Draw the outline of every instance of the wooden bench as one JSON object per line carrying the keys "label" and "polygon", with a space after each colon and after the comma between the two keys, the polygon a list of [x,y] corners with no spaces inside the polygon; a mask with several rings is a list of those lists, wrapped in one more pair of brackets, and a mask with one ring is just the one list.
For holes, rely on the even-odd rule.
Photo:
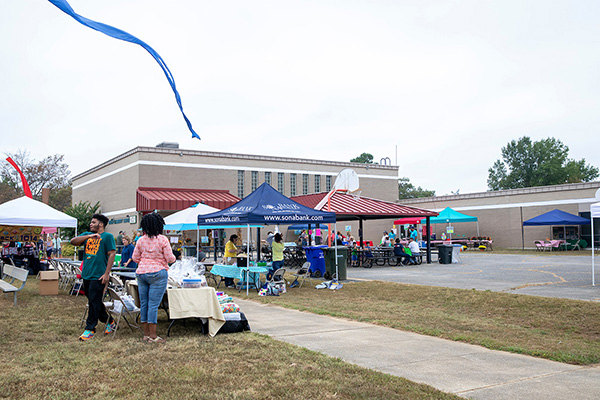
{"label": "wooden bench", "polygon": [[[0,287],[4,293],[8,293],[12,292],[14,295],[14,307],[17,303],[17,292],[21,291],[24,287],[26,282],[29,271],[28,270],[5,264],[2,271],[3,275],[2,279],[0,281]],[[18,288],[12,284],[16,281],[14,280],[22,281],[22,285]]]}

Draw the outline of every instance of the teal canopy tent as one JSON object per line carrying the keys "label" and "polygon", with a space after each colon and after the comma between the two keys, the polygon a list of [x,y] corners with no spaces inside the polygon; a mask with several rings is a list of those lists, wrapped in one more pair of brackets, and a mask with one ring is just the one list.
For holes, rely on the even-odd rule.
{"label": "teal canopy tent", "polygon": [[[477,222],[477,236],[479,236],[479,230],[478,221],[477,217],[466,215],[454,210],[448,207],[440,212],[438,216],[430,218],[430,224],[443,223],[447,223],[449,226],[451,223],[472,222]],[[420,222],[425,224],[425,219]]]}

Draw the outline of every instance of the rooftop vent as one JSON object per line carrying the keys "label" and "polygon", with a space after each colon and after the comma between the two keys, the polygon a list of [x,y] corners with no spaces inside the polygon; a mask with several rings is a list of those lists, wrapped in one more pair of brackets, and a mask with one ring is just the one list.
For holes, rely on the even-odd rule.
{"label": "rooftop vent", "polygon": [[164,148],[179,149],[179,144],[174,142],[163,142],[156,145],[157,148]]}

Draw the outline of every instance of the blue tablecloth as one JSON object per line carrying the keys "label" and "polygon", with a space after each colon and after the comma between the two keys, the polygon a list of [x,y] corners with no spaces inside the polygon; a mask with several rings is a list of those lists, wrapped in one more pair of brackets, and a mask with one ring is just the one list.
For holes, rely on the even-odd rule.
{"label": "blue tablecloth", "polygon": [[261,287],[260,274],[265,274],[269,271],[267,267],[239,267],[230,265],[214,264],[210,272],[214,275],[220,276],[226,278],[239,279],[239,284],[244,286],[246,281],[246,271],[248,270],[250,274],[249,280],[251,284],[258,288]]}

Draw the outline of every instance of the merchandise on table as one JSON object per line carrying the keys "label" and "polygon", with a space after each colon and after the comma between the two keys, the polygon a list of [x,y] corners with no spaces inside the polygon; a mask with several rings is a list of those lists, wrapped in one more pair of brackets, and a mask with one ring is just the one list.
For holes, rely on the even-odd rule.
{"label": "merchandise on table", "polygon": [[224,314],[229,313],[236,313],[240,312],[240,309],[238,305],[234,303],[223,303],[225,304],[220,304],[222,311]]}

